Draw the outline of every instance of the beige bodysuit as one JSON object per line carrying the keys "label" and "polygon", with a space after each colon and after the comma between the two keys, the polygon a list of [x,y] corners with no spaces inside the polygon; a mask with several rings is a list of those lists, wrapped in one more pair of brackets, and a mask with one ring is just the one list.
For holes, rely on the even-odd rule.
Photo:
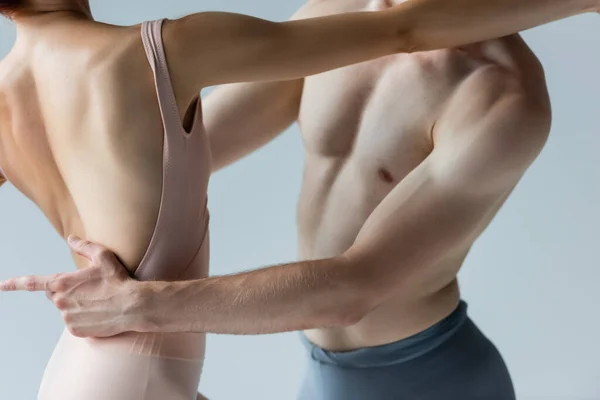
{"label": "beige bodysuit", "polygon": [[[196,398],[205,350],[205,334],[163,333],[156,334],[128,333],[105,339],[84,339],[75,337],[65,330],[47,366],[39,393],[39,400],[191,400]],[[153,70],[164,129],[163,181],[161,203],[153,236],[141,263],[135,273],[138,280],[182,280],[199,278],[208,275],[209,247],[207,197],[207,189],[210,172],[210,151],[201,118],[200,101],[196,105],[193,127],[189,133],[182,127],[165,58],[161,32],[163,19],[142,24],[142,37],[147,56]]]}

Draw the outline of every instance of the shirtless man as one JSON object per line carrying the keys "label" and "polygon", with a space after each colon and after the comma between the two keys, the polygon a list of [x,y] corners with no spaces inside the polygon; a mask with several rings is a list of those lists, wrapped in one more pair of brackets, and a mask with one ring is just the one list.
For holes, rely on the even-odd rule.
{"label": "shirtless man", "polygon": [[[230,85],[214,92],[205,103],[205,121],[212,145],[214,169],[222,168],[261,146],[298,119],[306,149],[304,181],[298,211],[300,255],[305,261],[234,275],[182,283],[132,282],[115,258],[100,245],[72,239],[71,246],[98,266],[47,280],[10,281],[6,286],[48,289],[50,298],[62,304],[68,326],[78,336],[109,336],[122,331],[187,331],[252,334],[306,329],[305,342],[312,356],[301,399],[350,399],[515,399],[510,377],[497,350],[466,315],[466,305],[460,299],[456,276],[473,242],[486,227],[545,143],[550,128],[550,109],[542,67],[518,35],[455,49],[391,56],[295,81]],[[392,5],[382,0],[311,1],[296,14],[295,19],[357,11],[382,9]],[[104,307],[88,305],[100,299]]]}
{"label": "shirtless man", "polygon": [[[542,66],[521,38],[517,35],[454,49],[391,56],[295,81],[230,85],[213,92],[205,103],[205,121],[213,155],[213,170],[221,169],[270,141],[297,120],[305,148],[303,182],[297,212],[299,255],[302,260],[315,260],[301,277],[310,280],[301,292],[293,290],[300,276],[280,267],[279,274],[289,273],[288,301],[271,296],[268,304],[277,304],[289,313],[300,305],[324,319],[293,328],[310,328],[301,335],[311,358],[300,396],[301,400],[422,399],[432,400],[515,399],[515,394],[507,368],[495,347],[469,319],[455,278],[472,244],[487,226],[543,146],[550,129],[551,112]],[[293,17],[302,18],[365,10],[374,11],[392,6],[384,0],[311,1]],[[266,287],[272,287],[266,271],[239,278],[242,287],[262,278]],[[259,315],[239,314],[240,332],[252,331],[250,319]],[[200,318],[198,328],[218,331],[220,327]],[[350,274],[346,279],[332,274]],[[268,314],[274,306],[262,310]]]}

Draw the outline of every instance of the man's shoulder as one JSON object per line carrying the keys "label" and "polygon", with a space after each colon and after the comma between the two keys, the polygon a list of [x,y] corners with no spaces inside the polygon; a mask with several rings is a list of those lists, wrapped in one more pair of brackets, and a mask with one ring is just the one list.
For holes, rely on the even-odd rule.
{"label": "man's shoulder", "polygon": [[480,84],[486,87],[486,80],[488,86],[504,88],[503,92],[519,93],[529,101],[546,102],[548,98],[548,93],[543,66],[538,58],[519,34],[509,36],[481,43],[481,53],[486,63],[474,72],[474,78],[478,80]]}
{"label": "man's shoulder", "polygon": [[456,95],[461,98],[465,105],[472,104],[482,111],[491,109],[505,100],[517,101],[521,108],[509,107],[504,108],[505,112],[520,113],[526,113],[533,117],[538,117],[542,120],[549,118],[551,112],[549,95],[542,66],[538,63],[521,63],[509,66],[498,63],[487,63],[475,69],[457,88]]}
{"label": "man's shoulder", "polygon": [[[436,127],[444,131],[444,137],[462,140],[467,132],[479,138],[487,137],[493,145],[495,153],[507,152],[516,155],[537,154],[544,144],[550,131],[552,116],[550,102],[543,74],[537,67],[531,69],[518,66],[514,68],[500,63],[488,63],[477,68],[463,80],[451,97]],[[535,74],[542,74],[535,79]]]}

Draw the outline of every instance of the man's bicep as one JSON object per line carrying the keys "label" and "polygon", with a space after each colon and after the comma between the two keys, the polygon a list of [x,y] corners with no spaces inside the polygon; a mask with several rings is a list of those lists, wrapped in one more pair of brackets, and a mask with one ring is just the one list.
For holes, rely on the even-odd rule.
{"label": "man's bicep", "polygon": [[206,98],[203,103],[204,120],[211,147],[213,163],[213,172],[222,168],[238,160],[270,142],[297,120],[303,84],[301,79],[292,81],[248,83],[226,85],[218,88]]}
{"label": "man's bicep", "polygon": [[392,285],[409,280],[417,274],[428,274],[436,272],[426,269],[439,263],[442,259],[460,254],[466,250],[481,231],[483,221],[496,211],[499,204],[510,193],[511,187],[499,188],[493,193],[477,193],[476,188],[468,188],[445,182],[433,172],[431,164],[435,161],[433,155],[413,171],[383,200],[366,221],[348,255],[357,259],[361,263],[366,263],[375,274],[374,279],[386,285]]}

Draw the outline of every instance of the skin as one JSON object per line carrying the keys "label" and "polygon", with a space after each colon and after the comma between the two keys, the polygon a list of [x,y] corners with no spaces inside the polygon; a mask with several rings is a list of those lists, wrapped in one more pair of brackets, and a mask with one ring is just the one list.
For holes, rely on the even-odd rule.
{"label": "skin", "polygon": [[[542,147],[549,130],[550,111],[541,69],[527,47],[516,37],[453,51],[414,55],[409,59],[386,59],[300,81],[293,78],[401,51],[429,50],[495,37],[599,7],[591,1],[501,1],[493,2],[416,0],[393,7],[386,3],[374,4],[382,12],[349,13],[366,9],[365,2],[309,2],[290,23],[275,24],[244,17],[231,18],[222,14],[200,14],[165,29],[165,39],[176,91],[184,109],[201,87],[220,83],[267,79],[287,81],[225,87],[210,97],[205,107],[206,123],[215,153],[215,169],[226,165],[270,140],[299,116],[309,155],[299,209],[301,256],[308,260],[240,274],[182,283],[141,283],[131,280],[119,260],[131,271],[149,238],[156,208],[148,207],[147,222],[136,244],[128,225],[99,226],[97,232],[63,229],[89,240],[70,240],[80,266],[90,266],[80,272],[49,277],[24,277],[4,282],[3,290],[44,290],[62,311],[70,331],[76,336],[110,336],[123,331],[186,331],[228,333],[263,333],[322,328],[308,333],[311,340],[329,349],[345,349],[385,343],[405,337],[447,314],[458,302],[456,274],[472,243],[484,229]],[[372,110],[366,105],[381,102],[408,113],[402,98],[367,93],[365,86],[386,71],[411,63],[436,64],[435,71],[447,81],[435,103],[415,125],[398,127],[393,119],[379,119],[383,126],[367,126],[364,131],[381,131],[381,137],[364,141],[364,134],[350,118],[353,100],[363,98],[362,111]],[[127,166],[111,161],[116,172],[109,176],[83,170],[81,176],[102,179],[119,200],[140,198],[117,173]],[[107,199],[90,195],[85,207],[108,220],[114,213],[105,212]],[[323,119],[316,109],[327,109],[329,101],[345,111],[337,118]],[[10,171],[18,172],[16,155],[3,149],[10,156]],[[275,37],[268,47],[252,37]],[[340,13],[326,21],[305,18]],[[358,72],[360,79],[348,87],[348,77]],[[391,308],[398,322],[386,325]],[[230,44],[239,40],[246,43],[234,52]],[[459,82],[448,70],[461,69]],[[118,214],[141,216],[130,208]],[[431,80],[411,89],[431,88]],[[343,201],[348,195],[356,199],[356,205]],[[369,175],[363,176],[353,166],[363,167]],[[155,193],[145,192],[143,198],[159,198]],[[361,182],[364,186],[342,184],[346,181]],[[124,130],[119,125],[103,134]],[[348,220],[339,228],[333,226],[341,220]],[[87,155],[92,146],[78,150]],[[270,107],[276,97],[279,107]],[[103,166],[108,158],[97,160]]]}
{"label": "skin", "polygon": [[[0,63],[0,166],[13,185],[40,208],[62,237],[76,234],[104,244],[113,252],[102,251],[95,260],[121,265],[112,278],[123,280],[135,271],[146,249],[155,225],[162,186],[162,155],[163,133],[152,74],[142,46],[139,26],[119,27],[93,22],[87,2],[30,2],[31,9],[11,15],[17,26],[17,40],[13,49]],[[274,79],[293,79],[398,52],[407,47],[402,14],[398,8],[379,13],[353,13],[326,19],[276,23],[240,15],[221,13],[201,13],[165,23],[163,34],[176,101],[184,126],[188,109],[203,87],[225,83]],[[92,274],[99,269],[88,268],[87,260],[74,254],[74,262],[84,272]],[[55,299],[61,307],[73,304],[63,296]],[[19,286],[9,282],[4,288],[13,289]]]}
{"label": "skin", "polygon": [[[474,240],[488,224],[544,144],[550,127],[550,109],[541,65],[518,36],[452,50],[393,56],[297,81],[232,85],[217,90],[205,103],[205,117],[216,169],[262,144],[298,118],[302,130],[307,160],[298,210],[300,257],[306,261],[235,275],[185,283],[144,283],[130,307],[138,330],[183,330],[244,334],[306,329],[310,341],[331,350],[345,350],[388,343],[407,337],[437,322],[457,306],[459,293],[455,277]],[[132,294],[106,289],[107,282],[115,282],[114,287],[127,287],[130,281],[102,247],[85,241],[71,243],[78,253],[89,255],[93,265],[84,281],[94,299],[116,295],[114,302],[126,301]],[[51,293],[76,328],[87,323],[68,297]],[[329,2],[326,7],[306,7],[297,17],[340,11]],[[84,318],[104,320],[105,307],[89,308]],[[59,277],[55,282],[69,288],[81,282],[73,277]],[[94,292],[96,283],[104,282],[104,293]],[[398,92],[420,94],[414,97],[397,97]],[[360,127],[352,116],[363,115]],[[427,100],[416,100],[429,93]]]}
{"label": "skin", "polygon": [[[0,165],[13,184],[40,208],[63,237],[76,234],[102,243],[115,252],[130,272],[134,271],[144,253],[154,226],[160,198],[162,167],[162,128],[152,76],[141,42],[139,26],[120,27],[97,23],[90,19],[87,2],[35,2],[43,12],[16,13],[13,18],[17,26],[17,40],[13,49],[0,64]],[[404,36],[398,33],[403,15],[397,9],[376,14],[351,14],[320,20],[276,23],[236,14],[218,13],[201,13],[165,23],[163,34],[176,100],[182,119],[202,88],[211,85],[241,81],[262,80],[266,78],[291,79],[396,52],[403,47]],[[79,269],[88,266],[84,259],[75,257]],[[126,232],[131,225],[136,227],[136,234]],[[108,200],[102,193],[112,193]],[[88,182],[97,182],[92,188]]]}

